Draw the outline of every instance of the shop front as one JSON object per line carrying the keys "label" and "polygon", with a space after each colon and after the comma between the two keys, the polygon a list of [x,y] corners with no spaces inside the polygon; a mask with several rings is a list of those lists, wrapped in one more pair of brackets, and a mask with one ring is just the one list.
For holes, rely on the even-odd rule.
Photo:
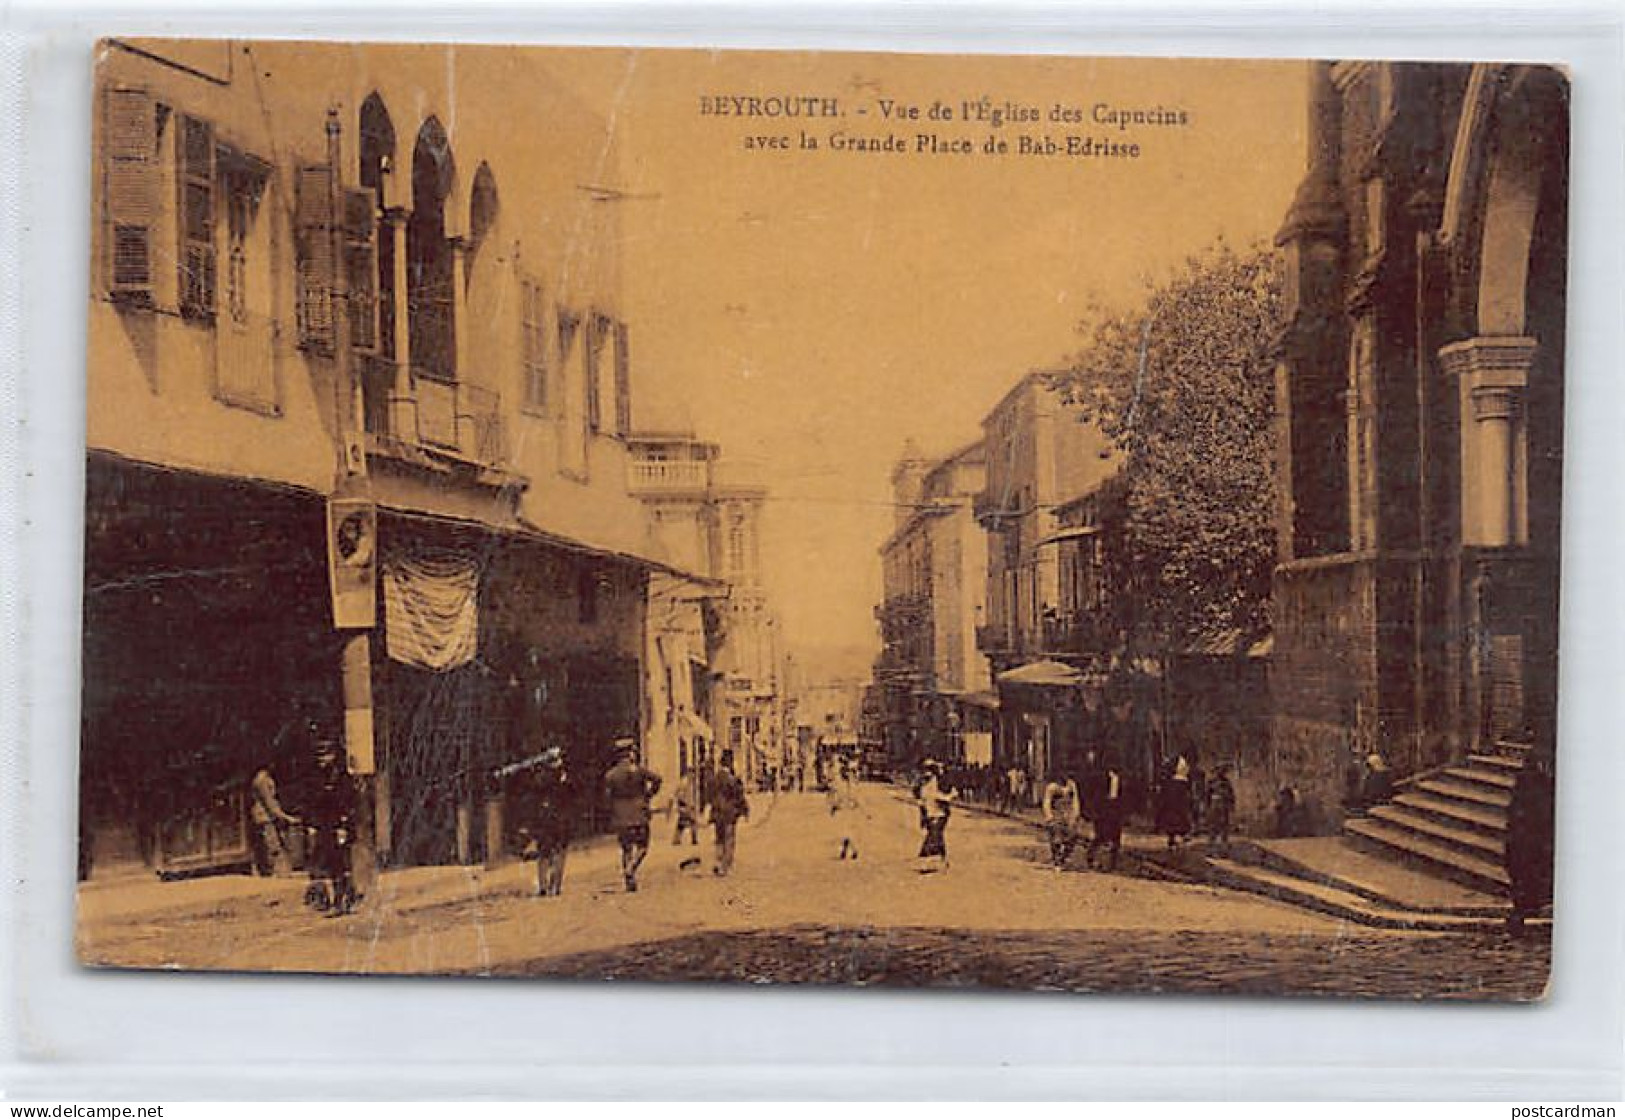
{"label": "shop front", "polygon": [[87,466],[80,831],[81,873],[99,877],[134,871],[180,876],[249,865],[246,787],[260,765],[272,766],[285,803],[295,810],[314,774],[312,723],[320,735],[341,733],[340,646],[329,621],[323,496],[294,488],[146,466],[113,455],[91,453]]}

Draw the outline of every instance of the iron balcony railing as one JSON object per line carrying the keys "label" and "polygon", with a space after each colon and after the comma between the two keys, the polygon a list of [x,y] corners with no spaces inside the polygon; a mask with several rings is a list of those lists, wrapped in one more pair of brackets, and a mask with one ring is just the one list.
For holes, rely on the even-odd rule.
{"label": "iron balcony railing", "polygon": [[410,372],[410,392],[391,394],[387,434],[407,443],[484,465],[498,465],[508,460],[507,428],[499,392],[465,381],[451,379],[415,367]]}

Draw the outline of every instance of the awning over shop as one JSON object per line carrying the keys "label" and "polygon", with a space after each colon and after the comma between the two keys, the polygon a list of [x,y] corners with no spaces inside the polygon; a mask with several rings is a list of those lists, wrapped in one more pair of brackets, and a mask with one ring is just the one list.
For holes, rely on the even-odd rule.
{"label": "awning over shop", "polygon": [[1000,701],[996,693],[989,691],[973,691],[956,695],[955,699],[963,705],[988,709],[992,710],[1000,708]]}
{"label": "awning over shop", "polygon": [[1063,663],[1051,660],[1043,660],[1030,663],[999,673],[997,678],[1000,683],[1055,687],[1074,687],[1082,683],[1083,677],[1079,670]]}
{"label": "awning over shop", "polygon": [[1041,547],[1047,545],[1061,543],[1068,541],[1082,539],[1097,535],[1101,532],[1100,528],[1095,526],[1078,526],[1063,528],[1038,540],[1036,544]]}

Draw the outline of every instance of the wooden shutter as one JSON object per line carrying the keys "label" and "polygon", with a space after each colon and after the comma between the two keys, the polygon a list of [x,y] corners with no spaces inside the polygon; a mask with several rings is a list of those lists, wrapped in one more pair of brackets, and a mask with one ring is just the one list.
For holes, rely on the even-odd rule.
{"label": "wooden shutter", "polygon": [[104,94],[104,149],[105,155],[104,208],[107,242],[107,291],[113,299],[151,306],[153,293],[153,233],[158,211],[156,108],[148,90],[132,88],[110,88]]}
{"label": "wooden shutter", "polygon": [[216,251],[215,242],[216,208],[215,144],[213,125],[207,121],[184,115],[179,117],[178,148],[179,305],[181,314],[192,317],[213,317],[216,301]]}
{"label": "wooden shutter", "polygon": [[585,356],[587,428],[591,432],[596,433],[602,430],[602,355],[608,336],[609,321],[603,315],[593,314],[589,320]]}
{"label": "wooden shutter", "polygon": [[542,286],[536,281],[528,278],[522,285],[522,348],[525,384],[525,402],[528,407],[545,411],[548,405],[547,364],[547,338]]}
{"label": "wooden shutter", "polygon": [[631,404],[629,330],[625,322],[616,322],[613,329],[614,347],[614,370],[616,434],[623,436],[629,435],[632,429]]}
{"label": "wooden shutter", "polygon": [[378,316],[375,194],[371,189],[346,189],[345,194],[345,262],[352,349],[373,354],[377,351],[379,335]]}
{"label": "wooden shutter", "polygon": [[300,346],[331,354],[334,338],[332,288],[335,271],[333,262],[331,172],[324,164],[299,167],[296,184],[296,228],[298,325]]}

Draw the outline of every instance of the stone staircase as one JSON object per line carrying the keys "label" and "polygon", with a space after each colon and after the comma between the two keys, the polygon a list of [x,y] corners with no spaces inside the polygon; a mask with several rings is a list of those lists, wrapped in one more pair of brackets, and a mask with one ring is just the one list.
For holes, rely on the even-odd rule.
{"label": "stone staircase", "polygon": [[1498,743],[1493,751],[1469,756],[1467,761],[1403,782],[1392,800],[1371,807],[1365,816],[1350,818],[1344,825],[1344,835],[1359,848],[1488,893],[1503,895],[1509,883],[1503,864],[1508,809],[1512,788],[1529,747],[1512,743]]}

